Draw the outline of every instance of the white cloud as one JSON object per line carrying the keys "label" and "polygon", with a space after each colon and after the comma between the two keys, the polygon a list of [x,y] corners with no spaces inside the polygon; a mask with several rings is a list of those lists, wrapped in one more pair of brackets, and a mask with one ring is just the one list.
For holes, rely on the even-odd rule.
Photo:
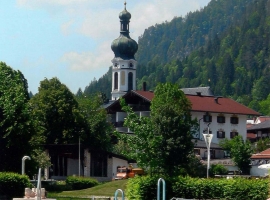
{"label": "white cloud", "polygon": [[68,52],[63,55],[61,59],[61,61],[67,64],[70,71],[85,71],[98,70],[104,68],[108,68],[111,64],[110,60],[111,61],[113,57],[113,55],[112,51],[108,51],[109,48],[110,50],[110,42],[103,42],[95,52],[83,52],[79,53],[74,51]]}
{"label": "white cloud", "polygon": [[[123,0],[66,0],[17,0],[17,5],[23,8],[44,10],[51,15],[53,20],[59,20],[60,18],[62,23],[59,28],[64,36],[70,34],[87,36],[91,40],[95,40],[95,49],[92,51],[88,50],[82,51],[75,47],[68,52],[64,53],[59,60],[69,69],[67,73],[74,72],[90,72],[84,74],[89,74],[89,80],[92,80],[91,72],[102,71],[110,66],[114,55],[110,47],[112,41],[119,36],[119,30],[120,28],[118,15],[123,9]],[[137,41],[139,36],[143,34],[144,30],[153,25],[171,20],[176,16],[184,16],[190,11],[194,11],[198,9],[203,5],[206,5],[210,0],[140,0],[133,1],[127,0],[127,9],[132,15],[130,27],[130,36]]]}

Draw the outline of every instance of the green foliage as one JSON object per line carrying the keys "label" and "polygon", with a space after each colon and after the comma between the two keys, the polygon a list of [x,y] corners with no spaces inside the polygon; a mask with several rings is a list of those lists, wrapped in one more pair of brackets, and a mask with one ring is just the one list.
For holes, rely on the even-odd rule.
{"label": "green foliage", "polygon": [[26,187],[31,187],[31,184],[29,179],[28,176],[15,173],[5,172],[0,172],[0,195],[5,195],[11,198],[12,197],[21,197],[21,199],[24,195],[24,191]]}
{"label": "green foliage", "polygon": [[177,181],[173,185],[173,194],[178,197],[190,199],[223,199],[234,200],[251,199],[262,200],[267,199],[268,194],[268,190],[269,185],[268,180],[262,179],[247,179],[243,178],[225,179],[202,179],[186,177],[179,177]]}
{"label": "green foliage", "polygon": [[93,187],[97,185],[98,185],[98,181],[96,179],[83,177],[69,176],[68,176],[66,180],[66,184],[72,188],[72,190],[77,190],[89,188]]}
{"label": "green foliage", "polygon": [[[126,193],[127,198],[130,199],[143,200],[147,199],[156,200],[157,192],[157,182],[159,178],[158,176],[135,176],[137,177],[128,180],[127,188]],[[166,191],[168,194],[168,188],[167,186]],[[161,189],[162,189],[162,182],[161,185]],[[161,194],[162,194],[162,190],[161,190]]]}
{"label": "green foliage", "polygon": [[69,191],[73,190],[72,189],[71,185],[67,185],[66,182],[67,181],[58,181],[54,182],[51,183],[49,181],[45,186],[43,182],[42,184],[44,185],[42,186],[46,188],[46,191],[53,192]]}
{"label": "green foliage", "polygon": [[0,141],[1,147],[0,152],[1,158],[0,167],[0,171],[10,171],[19,172],[21,169],[21,161],[22,157],[26,155],[30,155],[30,152],[42,141],[42,137],[40,137],[38,123],[32,115],[31,109],[29,105],[29,98],[28,94],[27,81],[23,75],[20,71],[16,71],[11,68],[4,63],[0,62],[0,132]]}
{"label": "green foliage", "polygon": [[263,151],[269,148],[270,148],[270,138],[260,138],[256,143],[255,148],[256,149],[254,149],[256,153],[262,152]]}
{"label": "green foliage", "polygon": [[209,173],[211,176],[218,175],[224,175],[228,173],[228,170],[224,165],[220,164],[212,164],[210,168]]}
{"label": "green foliage", "polygon": [[112,125],[107,121],[107,114],[106,110],[102,107],[102,105],[104,101],[104,95],[93,95],[89,96],[81,96],[76,98],[77,101],[79,105],[78,107],[80,114],[82,117],[83,124],[85,125],[84,132],[81,139],[83,144],[92,148],[99,149],[101,149],[109,151],[112,149],[111,136],[113,129]]}
{"label": "green foliage", "polygon": [[44,169],[51,166],[52,165],[50,161],[50,158],[46,152],[41,150],[42,149],[35,149],[33,153],[32,154],[33,161],[34,159],[36,163],[37,161],[37,166],[40,168]]}
{"label": "green foliage", "polygon": [[[262,179],[247,179],[243,178],[225,179],[206,179],[186,177],[179,176],[179,177],[174,179],[168,178],[163,178],[166,182],[166,199],[170,199],[174,197],[189,199],[220,199],[237,200],[250,199],[259,200],[263,200],[267,199],[268,194],[268,190],[269,185],[268,180]],[[141,177],[137,177],[128,180],[126,195],[128,199],[134,199],[139,200],[150,199],[156,200],[157,184],[159,177],[143,176]],[[161,185],[161,195],[162,193],[162,183]]]}
{"label": "green foliage", "polygon": [[82,134],[84,130],[83,131],[84,124],[82,123],[81,116],[78,109],[78,104],[74,96],[67,87],[63,84],[56,78],[49,79],[51,80],[46,79],[40,82],[39,92],[30,100],[33,110],[33,115],[38,119],[40,124],[43,128],[43,134],[46,139],[46,144],[56,144],[77,143],[80,134]]}
{"label": "green foliage", "polygon": [[236,165],[243,174],[249,174],[251,166],[250,165],[250,158],[253,152],[252,146],[248,140],[244,141],[242,137],[243,136],[237,136],[230,140],[226,138],[220,142],[220,145],[223,149],[231,151],[230,152],[230,154],[232,159]]}
{"label": "green foliage", "polygon": [[128,145],[129,149],[122,149],[127,151],[123,152],[124,155],[137,161],[138,165],[147,168],[149,167],[150,174],[162,173],[168,175],[181,174],[180,168],[187,169],[191,154],[193,153],[193,144],[192,140],[193,130],[195,130],[197,126],[197,122],[191,119],[190,109],[191,111],[191,104],[182,91],[175,85],[167,83],[165,84],[159,84],[155,91],[155,96],[151,103],[151,114],[150,118],[146,117],[138,117],[137,114],[132,111],[130,107],[126,106],[122,98],[121,101],[122,109],[129,114],[128,115],[124,123],[128,127],[135,133],[131,135],[123,134],[118,134],[119,139]]}
{"label": "green foliage", "polygon": [[260,111],[259,109],[260,113],[262,113],[264,115],[269,116],[270,114],[270,94],[266,97],[268,98],[264,100],[260,102],[259,101],[259,105]]}

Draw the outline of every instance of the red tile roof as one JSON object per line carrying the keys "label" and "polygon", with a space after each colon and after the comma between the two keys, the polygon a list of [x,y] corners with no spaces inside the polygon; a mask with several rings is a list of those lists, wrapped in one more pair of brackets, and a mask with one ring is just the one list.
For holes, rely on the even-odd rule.
{"label": "red tile roof", "polygon": [[266,116],[262,116],[258,117],[261,122],[263,122],[269,120],[270,120],[270,117]]}
{"label": "red tile roof", "polygon": [[[250,115],[259,115],[261,114],[257,112],[233,100],[229,98],[219,97],[219,98],[212,96],[206,96],[190,95],[186,95],[187,98],[191,101],[192,107],[192,111],[204,112],[223,113],[237,114]],[[154,98],[154,93],[149,91],[133,91],[133,92],[142,97],[150,101]]]}
{"label": "red tile roof", "polygon": [[266,149],[266,150],[256,154],[253,154],[251,157],[251,159],[270,159],[270,148],[268,149]]}

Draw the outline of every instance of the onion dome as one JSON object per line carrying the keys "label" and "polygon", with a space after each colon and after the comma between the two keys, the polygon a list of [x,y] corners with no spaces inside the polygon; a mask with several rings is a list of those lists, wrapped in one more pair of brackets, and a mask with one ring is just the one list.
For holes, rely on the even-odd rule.
{"label": "onion dome", "polygon": [[125,5],[125,6],[124,10],[119,14],[119,17],[121,21],[129,21],[131,19],[131,15],[126,9],[126,1],[124,5]]}
{"label": "onion dome", "polygon": [[126,4],[125,2],[125,7],[123,11],[119,14],[121,28],[120,29],[120,36],[112,42],[111,47],[111,48],[115,55],[115,58],[120,58],[126,60],[130,59],[134,59],[134,56],[138,49],[138,45],[136,41],[129,37],[129,21],[131,17],[131,15],[126,9]]}

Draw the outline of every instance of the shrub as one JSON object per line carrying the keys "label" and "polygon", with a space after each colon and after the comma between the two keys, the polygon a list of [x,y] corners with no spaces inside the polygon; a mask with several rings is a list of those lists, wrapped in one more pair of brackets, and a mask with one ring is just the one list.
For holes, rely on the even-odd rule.
{"label": "shrub", "polygon": [[42,184],[42,186],[46,188],[46,191],[54,192],[67,191],[72,190],[72,188],[69,184],[68,186],[65,181],[55,181],[57,182],[53,182],[50,184],[45,184],[47,185]]}
{"label": "shrub", "polygon": [[185,177],[179,177],[177,181],[173,185],[173,192],[175,196],[183,198],[208,199],[216,199],[237,200],[248,199],[259,200],[263,200],[267,199],[268,191],[268,180],[258,179],[235,178],[231,179],[204,179]]}
{"label": "shrub", "polygon": [[[163,179],[166,180],[166,198],[170,199],[173,197],[189,199],[215,199],[238,200],[248,199],[257,200],[263,200],[267,199],[269,186],[268,184],[268,180],[264,179],[253,179],[239,178],[227,179],[223,178],[217,179],[207,179],[201,178],[181,177],[181,176],[175,179],[165,178]],[[155,177],[145,176],[139,176],[128,180],[126,195],[128,199],[144,200],[147,199],[156,200],[157,192],[157,182],[160,177],[154,176]],[[160,188],[162,191],[162,183]]]}
{"label": "shrub", "polygon": [[[129,179],[127,184],[126,195],[128,199],[145,200],[147,199],[156,200],[157,192],[157,185],[158,179],[161,177],[155,176],[136,176],[133,178]],[[166,186],[166,198],[167,200],[169,196],[171,199],[171,191],[170,193],[171,183],[173,181],[168,178],[164,178]],[[160,193],[162,196],[163,185],[161,182],[160,187]]]}
{"label": "shrub", "polygon": [[96,179],[85,177],[68,176],[66,180],[66,184],[72,188],[72,190],[76,190],[90,188],[95,186],[98,185],[98,181]]}
{"label": "shrub", "polygon": [[32,184],[31,184],[29,179],[28,176],[10,172],[0,172],[0,195],[4,195],[10,198],[15,197],[23,197],[25,188],[30,187],[32,187]]}
{"label": "shrub", "polygon": [[228,173],[228,172],[227,168],[223,165],[219,164],[212,164],[210,170],[209,169],[209,173],[211,176],[218,175],[224,175]]}

